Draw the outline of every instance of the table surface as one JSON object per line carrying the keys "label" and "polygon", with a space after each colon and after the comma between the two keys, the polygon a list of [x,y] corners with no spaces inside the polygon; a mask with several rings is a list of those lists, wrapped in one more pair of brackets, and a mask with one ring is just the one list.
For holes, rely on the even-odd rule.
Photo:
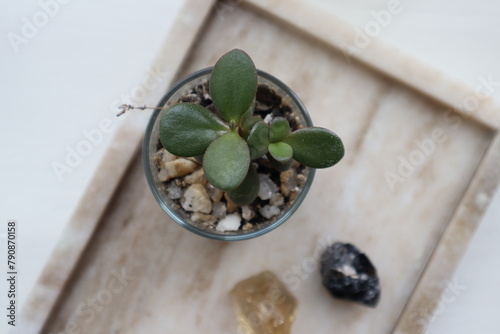
{"label": "table surface", "polygon": [[[2,12],[1,29],[5,37],[0,41],[1,55],[1,82],[5,109],[1,112],[0,139],[5,157],[0,168],[4,176],[0,181],[0,221],[5,222],[12,218],[19,222],[19,302],[21,307],[40,273],[106,148],[117,123],[114,106],[140,94],[138,83],[150,79],[154,69],[148,68],[181,5],[182,1],[108,1],[104,4],[62,1],[30,1],[9,2]],[[401,0],[396,14],[382,17],[394,2],[359,0],[343,1],[311,0],[311,5],[319,6],[351,23],[360,30],[366,29],[378,17],[384,24],[374,37],[393,45],[416,58],[473,87],[479,86],[482,77],[493,82],[495,99],[500,102],[500,89],[494,83],[500,81],[500,68],[495,66],[500,44],[495,42],[499,24],[500,4],[488,0],[451,2],[447,0],[436,3],[429,0],[414,2]],[[496,284],[500,278],[500,269],[488,263],[493,254],[500,253],[500,244],[495,240],[500,231],[500,197],[497,193],[448,290],[430,324],[428,333],[499,333],[500,325],[496,312],[499,306],[500,289]],[[73,161],[70,169],[56,169],[89,135],[99,133],[83,158]],[[5,239],[4,231],[0,231],[2,246]],[[108,121],[110,132],[104,125]],[[240,1],[232,1],[236,6]]]}

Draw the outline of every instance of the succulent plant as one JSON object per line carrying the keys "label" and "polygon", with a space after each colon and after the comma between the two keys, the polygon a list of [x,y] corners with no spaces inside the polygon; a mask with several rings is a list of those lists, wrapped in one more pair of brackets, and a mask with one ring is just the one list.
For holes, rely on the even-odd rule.
{"label": "succulent plant", "polygon": [[160,140],[165,149],[175,155],[183,157],[203,156],[202,163],[207,180],[214,186],[227,192],[231,200],[237,204],[243,205],[251,203],[257,196],[259,189],[258,175],[252,161],[266,155],[278,169],[283,170],[290,167],[295,160],[310,168],[325,168],[335,165],[344,156],[344,147],[340,138],[333,132],[324,128],[314,127],[305,128],[292,132],[288,121],[282,117],[276,117],[266,124],[261,117],[253,115],[258,84],[256,69],[252,60],[244,51],[235,49],[222,56],[214,66],[209,83],[210,96],[219,115],[197,104],[189,103],[178,103],[168,108],[163,114],[160,121]]}

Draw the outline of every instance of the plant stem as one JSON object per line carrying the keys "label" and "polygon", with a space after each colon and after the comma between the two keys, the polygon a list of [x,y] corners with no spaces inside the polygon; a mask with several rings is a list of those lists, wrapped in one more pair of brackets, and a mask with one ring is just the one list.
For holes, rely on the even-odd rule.
{"label": "plant stem", "polygon": [[237,125],[235,121],[233,120],[231,120],[229,126],[230,124],[230,130],[233,131],[235,130]]}
{"label": "plant stem", "polygon": [[143,105],[145,106],[134,106],[127,104],[123,104],[118,107],[119,111],[120,110],[116,116],[118,117],[119,116],[123,115],[126,111],[135,109],[142,110],[148,109],[159,110],[167,108],[165,107],[150,107]]}

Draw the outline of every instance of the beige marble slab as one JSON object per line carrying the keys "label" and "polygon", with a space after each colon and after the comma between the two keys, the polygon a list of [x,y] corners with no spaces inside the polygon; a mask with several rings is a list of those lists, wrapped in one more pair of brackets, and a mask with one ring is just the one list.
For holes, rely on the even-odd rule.
{"label": "beige marble slab", "polygon": [[[293,333],[353,333],[422,332],[421,315],[417,312],[439,297],[443,281],[450,276],[498,182],[498,140],[493,141],[497,119],[479,111],[475,117],[451,113],[450,104],[468,91],[442,78],[428,84],[441,87],[442,99],[436,92],[423,95],[419,73],[428,70],[420,64],[411,64],[421,72],[406,71],[409,59],[394,54],[390,73],[384,72],[390,60],[367,60],[368,52],[349,64],[336,41],[318,37],[328,25],[320,22],[321,14],[312,12],[299,1],[293,1],[302,11],[300,21],[293,20],[295,14],[281,1],[270,1],[265,9],[261,1],[239,2],[221,15],[221,3],[216,4],[191,49],[186,36],[195,37],[198,29],[182,15],[180,20],[186,24],[183,47],[172,64],[179,68],[179,77],[214,63],[221,54],[235,47],[245,49],[259,68],[271,73],[289,85],[303,100],[316,125],[333,129],[344,139],[347,156],[337,167],[318,172],[310,194],[297,212],[284,226],[262,237],[242,242],[226,243],[203,239],[180,228],[163,213],[150,193],[144,177],[139,153],[120,146],[106,157],[96,178],[36,289],[25,312],[25,333],[47,332],[118,333],[238,333],[227,293],[237,281],[269,268],[285,281],[300,302]],[[366,252],[378,268],[382,286],[381,303],[374,309],[332,299],[320,285],[317,258],[320,251],[332,241],[352,242]],[[131,163],[127,170],[106,182],[115,156]],[[471,228],[454,232],[457,222],[470,219]],[[415,162],[406,173],[398,171],[402,160]],[[391,186],[387,180],[387,173],[404,174]],[[199,27],[211,4],[204,5],[197,22]],[[132,140],[138,140],[144,122],[134,128]],[[391,56],[390,49],[380,46],[375,53]],[[159,59],[169,59],[171,52],[167,45]],[[481,205],[471,213],[467,208],[479,199]],[[446,252],[455,239],[458,243],[452,255]],[[202,2],[192,0],[187,2],[187,9]],[[344,26],[333,19],[332,28]],[[174,34],[169,43],[178,42]],[[457,232],[464,236],[456,240]]]}

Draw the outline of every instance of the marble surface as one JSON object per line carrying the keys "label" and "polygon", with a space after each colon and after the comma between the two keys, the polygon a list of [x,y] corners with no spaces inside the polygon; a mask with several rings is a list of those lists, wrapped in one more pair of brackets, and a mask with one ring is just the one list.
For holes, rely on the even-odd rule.
{"label": "marble surface", "polygon": [[[157,41],[163,39],[179,3],[148,1],[141,3],[139,16],[137,5],[126,1],[99,5],[71,2],[62,6],[43,28],[15,53],[8,39],[2,39],[2,86],[7,107],[1,114],[1,138],[5,155],[13,158],[2,161],[2,171],[10,176],[2,179],[1,221],[14,218],[20,222],[20,258],[22,268],[19,285],[21,305],[26,297],[64,226],[77,204],[78,199],[95,168],[111,136],[102,130],[108,118],[112,125],[116,123],[110,106],[125,95],[139,94],[136,84],[151,77],[148,66],[156,53]],[[493,41],[499,25],[493,19],[499,8],[491,2],[462,2],[457,7],[446,1],[429,7],[430,3],[412,3],[378,37],[391,43],[473,86],[477,84],[477,77],[491,75],[496,78],[500,77],[492,55],[499,54]],[[457,283],[467,287],[440,311],[432,322],[429,333],[468,333],[472,331],[497,332],[500,326],[494,311],[499,306],[494,297],[500,294],[494,283],[498,280],[500,273],[486,262],[488,255],[500,251],[493,237],[500,232],[498,225],[500,200],[497,196],[456,276]],[[385,8],[386,2],[317,2],[317,6],[326,6],[336,14],[361,26],[370,18],[370,11]],[[63,162],[69,150],[77,148],[86,135],[96,129],[101,129],[103,137],[82,160],[59,180],[53,169],[53,162]],[[24,17],[30,18],[42,9],[36,1],[9,4],[8,14],[2,21],[2,30],[6,32],[21,32]],[[443,35],[449,41],[443,49]],[[435,34],[436,30],[446,35]]]}

